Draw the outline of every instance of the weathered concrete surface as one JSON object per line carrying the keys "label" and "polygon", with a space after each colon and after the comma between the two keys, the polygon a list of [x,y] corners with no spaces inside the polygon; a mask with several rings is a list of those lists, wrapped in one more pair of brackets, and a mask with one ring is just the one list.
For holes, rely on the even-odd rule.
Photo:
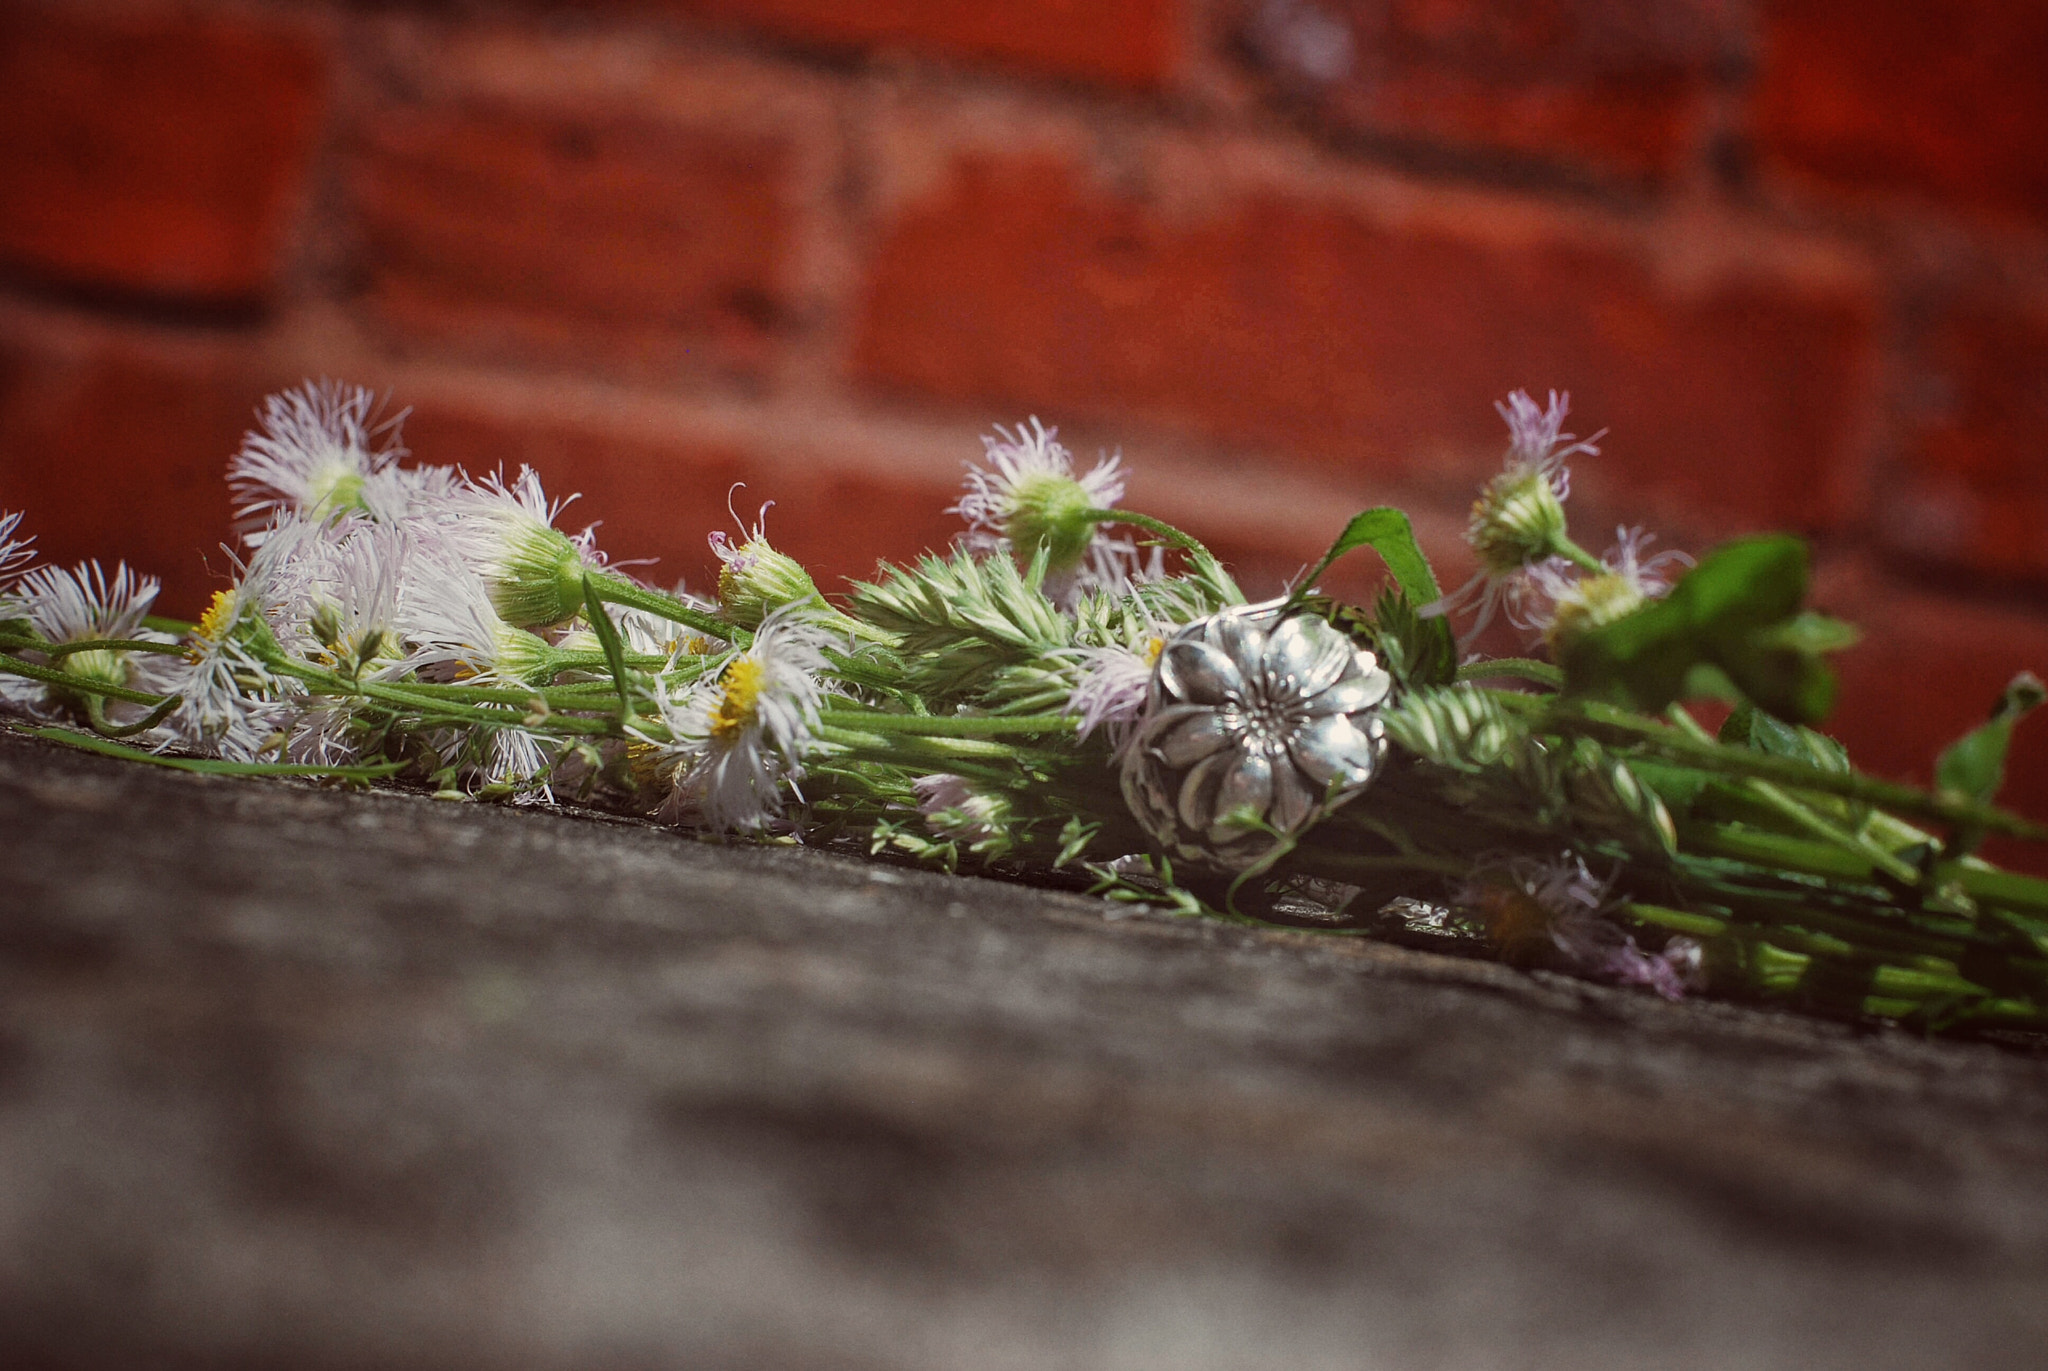
{"label": "weathered concrete surface", "polygon": [[167,773],[0,737],[0,1365],[286,1367],[2022,1367],[2048,1364],[2048,1057],[1986,1045],[1933,1044],[1718,1006],[1680,1006],[1362,942],[1123,917],[1090,900],[787,851],[713,847],[631,824]]}

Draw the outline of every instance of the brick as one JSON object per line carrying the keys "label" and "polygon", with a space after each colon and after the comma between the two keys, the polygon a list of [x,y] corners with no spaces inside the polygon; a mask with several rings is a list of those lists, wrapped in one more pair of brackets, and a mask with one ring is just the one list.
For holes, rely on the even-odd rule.
{"label": "brick", "polygon": [[456,107],[417,105],[383,111],[368,126],[352,180],[367,299],[380,324],[402,345],[423,341],[494,352],[527,351],[565,358],[747,369],[760,366],[791,308],[785,281],[792,233],[786,187],[791,151],[781,138],[696,129],[645,119],[619,109],[546,110],[479,100]]}
{"label": "brick", "polygon": [[1875,6],[1851,0],[1771,0],[1763,8],[1754,136],[1765,166],[1807,180],[1858,190],[1901,191],[2037,221],[2048,215],[2048,85],[2037,76],[2048,64],[2048,10],[2033,0],[1924,0]]}
{"label": "brick", "polygon": [[1042,0],[1026,5],[1010,0],[865,0],[857,5],[838,0],[665,0],[662,9],[719,26],[747,26],[801,43],[836,49],[899,50],[922,55],[997,63],[1086,81],[1149,88],[1166,84],[1179,65],[1181,16],[1179,0]]}
{"label": "brick", "polygon": [[268,386],[242,356],[231,350],[175,350],[113,342],[45,347],[11,332],[0,338],[0,509],[19,510],[43,560],[67,564],[93,556],[109,566],[120,559],[163,580],[162,612],[196,616],[231,565],[219,545],[232,541],[225,469]]}
{"label": "brick", "polygon": [[34,273],[82,286],[165,297],[240,303],[274,290],[318,134],[327,76],[325,58],[300,30],[232,15],[94,9],[83,13],[18,2],[0,8],[0,258]]}
{"label": "brick", "polygon": [[1238,48],[1280,96],[1338,130],[1475,154],[1525,158],[1625,178],[1663,178],[1689,164],[1702,142],[1718,71],[1740,40],[1727,5],[1717,0],[1679,0],[1651,5],[1612,0],[1237,0]]}
{"label": "brick", "polygon": [[[598,521],[599,546],[614,560],[656,559],[654,565],[626,569],[667,585],[681,577],[693,590],[711,589],[719,566],[706,541],[712,531],[738,534],[734,511],[751,529],[765,501],[775,502],[764,518],[770,541],[805,565],[828,593],[838,591],[844,578],[870,576],[878,559],[902,560],[948,544],[963,525],[943,510],[957,498],[957,487],[862,470],[791,468],[787,452],[767,453],[756,441],[687,431],[656,432],[514,414],[451,402],[427,402],[414,410],[405,427],[406,442],[418,461],[460,465],[475,473],[527,463],[540,472],[551,495],[581,494],[559,521],[570,529]],[[829,451],[834,435],[820,432],[816,451]]]}
{"label": "brick", "polygon": [[1929,408],[1912,416],[1893,478],[1883,483],[1880,526],[1889,544],[1910,554],[1996,577],[2048,581],[2048,462],[2042,459],[2043,434],[2048,434],[2048,313],[1980,300],[1955,303],[1930,325],[1912,348],[1913,392],[1929,399]]}
{"label": "brick", "polygon": [[1359,479],[1427,478],[1449,452],[1498,453],[1503,433],[1491,405],[1513,387],[1569,389],[1581,428],[1611,427],[1607,456],[1581,464],[1581,482],[1604,497],[1642,498],[1652,513],[1718,514],[1742,523],[1822,524],[1835,517],[1867,387],[1872,309],[1855,289],[1752,274],[1688,283],[1669,281],[1633,252],[1564,234],[1466,232],[1456,219],[1393,226],[1346,207],[1255,192],[1203,218],[1173,218],[1048,159],[963,157],[933,191],[903,209],[877,246],[851,360],[856,374],[875,388],[1065,418],[1152,422],[1298,454],[1301,460]]}

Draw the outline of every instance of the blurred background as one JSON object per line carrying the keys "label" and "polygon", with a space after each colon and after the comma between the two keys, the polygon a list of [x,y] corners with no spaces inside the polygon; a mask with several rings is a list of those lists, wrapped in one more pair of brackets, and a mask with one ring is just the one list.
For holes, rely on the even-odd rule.
{"label": "blurred background", "polygon": [[[225,463],[265,392],[317,376],[377,387],[420,461],[538,466],[614,558],[659,558],[643,575],[706,582],[705,535],[773,498],[767,531],[827,584],[951,539],[960,470],[991,426],[1038,415],[1085,457],[1121,448],[1137,506],[1192,528],[1264,586],[1298,572],[1360,507],[1408,505],[1450,582],[1463,578],[1463,510],[1503,448],[1493,403],[1514,387],[1570,391],[1577,432],[1610,431],[1574,474],[1575,532],[1595,549],[1624,520],[1692,551],[1746,529],[1793,527],[1814,539],[1820,604],[1861,624],[1834,729],[1870,769],[1924,780],[1936,749],[1978,720],[2013,671],[2048,666],[2048,9],[2027,0],[629,0],[573,5],[289,0],[7,0],[0,8],[0,507],[24,509],[47,557],[123,557],[164,578],[167,611],[193,614],[225,571]],[[2008,801],[2048,819],[2048,724],[2022,731]],[[1362,595],[1377,573],[1363,554],[1335,580]]]}

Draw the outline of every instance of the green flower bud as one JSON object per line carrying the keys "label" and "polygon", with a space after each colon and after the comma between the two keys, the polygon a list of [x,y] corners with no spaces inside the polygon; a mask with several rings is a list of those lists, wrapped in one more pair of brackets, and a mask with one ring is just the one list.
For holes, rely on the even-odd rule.
{"label": "green flower bud", "polygon": [[1042,549],[1046,551],[1048,575],[1058,576],[1079,567],[1095,535],[1098,523],[1087,516],[1097,507],[1093,495],[1078,479],[1051,471],[1031,471],[1012,484],[1000,531],[1027,562]]}
{"label": "green flower bud", "polygon": [[737,624],[750,629],[758,627],[769,614],[788,604],[813,604],[822,612],[831,612],[811,577],[796,560],[774,549],[758,530],[745,542],[735,547],[721,534],[712,534],[711,545],[723,564],[718,579],[719,602],[726,615]]}
{"label": "green flower bud", "polygon": [[1489,574],[1502,577],[1561,553],[1565,545],[1567,518],[1550,474],[1534,464],[1510,468],[1489,481],[1472,507],[1466,538]]}
{"label": "green flower bud", "polygon": [[506,529],[504,554],[485,571],[493,607],[507,622],[525,629],[561,623],[577,614],[583,605],[584,552],[568,537],[550,526],[534,521],[525,526]]}

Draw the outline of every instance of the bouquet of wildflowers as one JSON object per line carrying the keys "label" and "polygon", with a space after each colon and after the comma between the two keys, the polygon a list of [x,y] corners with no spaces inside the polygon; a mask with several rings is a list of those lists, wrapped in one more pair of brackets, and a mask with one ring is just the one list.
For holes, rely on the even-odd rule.
{"label": "bouquet of wildflowers", "polygon": [[[35,566],[17,514],[0,521],[0,702],[38,735],[188,769],[428,786],[437,796],[627,806],[706,832],[862,845],[950,868],[1089,882],[1102,894],[1188,912],[1419,940],[1678,996],[1709,991],[1941,1027],[2048,1029],[2048,883],[1998,869],[1975,854],[1986,835],[2048,836],[1993,805],[2012,726],[2044,697],[2034,677],[2018,676],[1983,725],[1943,752],[1932,792],[1863,776],[1816,724],[1832,702],[1826,655],[1854,635],[1805,607],[1806,549],[1785,536],[1741,539],[1692,562],[1631,533],[1597,559],[1568,536],[1568,459],[1597,449],[1562,432],[1564,401],[1509,397],[1507,460],[1474,504],[1468,535],[1482,573],[1446,596],[1399,510],[1360,513],[1289,596],[1254,604],[1196,538],[1120,505],[1117,461],[1087,471],[1038,423],[992,436],[957,508],[969,527],[955,548],[878,572],[835,604],[756,528],[711,542],[723,565],[714,597],[649,586],[609,565],[589,532],[565,533],[538,477],[412,465],[365,392],[323,383],[272,398],[228,470],[242,540],[234,579],[194,625],[151,615],[157,582],[122,565]],[[1391,575],[1372,606],[1339,603],[1315,588],[1336,558],[1368,547]],[[1542,655],[1483,659],[1461,651],[1497,612],[1532,632]],[[1684,705],[1704,698],[1733,706],[1711,734]]]}

